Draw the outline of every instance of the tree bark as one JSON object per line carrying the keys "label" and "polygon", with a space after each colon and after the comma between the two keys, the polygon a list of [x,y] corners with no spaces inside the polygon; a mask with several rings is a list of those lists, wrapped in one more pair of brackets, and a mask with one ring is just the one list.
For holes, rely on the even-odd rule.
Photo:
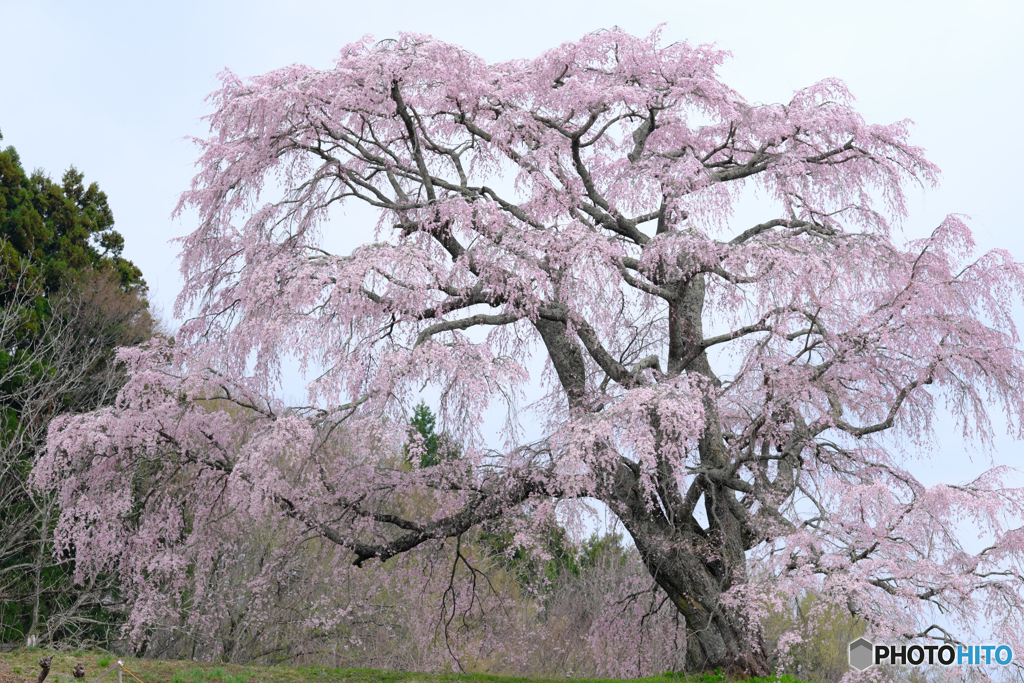
{"label": "tree bark", "polygon": [[[624,465],[615,485],[615,498],[607,502],[630,534],[648,571],[686,620],[687,649],[686,656],[686,671],[699,672],[720,669],[731,676],[768,676],[770,671],[764,644],[756,628],[748,628],[743,616],[735,607],[721,604],[721,595],[732,587],[746,581],[746,557],[742,551],[743,539],[739,535],[739,525],[710,524],[706,531],[692,518],[673,525],[657,507],[649,508],[641,495],[633,472]],[[734,492],[705,482],[704,497],[709,520],[722,514],[722,503],[716,502]]]}
{"label": "tree bark", "polygon": [[[659,457],[658,491],[644,493],[637,464],[623,460],[613,481],[607,481],[599,495],[623,523],[632,538],[648,571],[686,620],[687,645],[686,669],[693,672],[721,669],[731,675],[769,676],[768,657],[756,624],[750,629],[739,609],[721,604],[721,594],[746,581],[746,550],[752,545],[743,507],[732,490],[702,474],[697,474],[685,496],[680,492],[671,463]],[[669,307],[668,375],[686,373],[701,376],[709,388],[721,385],[704,352],[702,320],[705,294],[705,277],[699,273],[666,284],[676,292],[675,300]],[[580,342],[569,337],[565,323],[552,317],[535,322],[572,409],[585,409],[585,369]],[[712,396],[704,394],[705,426],[698,444],[701,469],[722,470],[730,461],[717,408]],[[708,523],[706,530],[692,515],[693,506],[702,494]],[[659,417],[652,412],[652,425],[660,435]]]}
{"label": "tree bark", "polygon": [[53,655],[49,655],[40,659],[39,664],[41,671],[37,679],[36,683],[42,683],[47,677],[50,671]]}

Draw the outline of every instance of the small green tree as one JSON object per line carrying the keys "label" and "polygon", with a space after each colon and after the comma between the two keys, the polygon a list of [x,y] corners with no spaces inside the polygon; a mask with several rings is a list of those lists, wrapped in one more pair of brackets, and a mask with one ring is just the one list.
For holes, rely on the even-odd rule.
{"label": "small green tree", "polygon": [[[425,402],[421,401],[414,409],[410,424],[410,437],[422,439],[422,446],[419,450],[420,454],[419,468],[425,468],[434,466],[442,462],[455,460],[460,457],[460,450],[454,442],[447,434],[436,432],[436,417]],[[408,460],[414,451],[407,445],[404,453]]]}

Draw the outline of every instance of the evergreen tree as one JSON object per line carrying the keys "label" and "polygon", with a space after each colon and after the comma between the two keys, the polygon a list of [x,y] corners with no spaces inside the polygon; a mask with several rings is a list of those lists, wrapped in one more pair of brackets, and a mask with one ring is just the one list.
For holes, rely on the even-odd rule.
{"label": "evergreen tree", "polygon": [[[436,418],[426,403],[421,401],[414,409],[410,424],[410,432],[419,435],[423,442],[419,465],[420,468],[431,467],[445,461],[459,459],[459,450],[447,434],[437,434],[436,429]],[[406,457],[409,457],[410,449],[406,447]]]}
{"label": "evergreen tree", "polygon": [[115,275],[124,291],[146,289],[140,268],[123,258],[124,238],[113,228],[114,220],[106,195],[95,183],[84,186],[84,175],[72,166],[64,174],[59,185],[39,170],[29,175],[23,169],[20,157],[12,146],[0,151],[0,260],[7,272],[5,287],[9,289],[19,276],[39,284],[45,293],[52,293],[68,283],[68,276],[88,270],[105,271]]}

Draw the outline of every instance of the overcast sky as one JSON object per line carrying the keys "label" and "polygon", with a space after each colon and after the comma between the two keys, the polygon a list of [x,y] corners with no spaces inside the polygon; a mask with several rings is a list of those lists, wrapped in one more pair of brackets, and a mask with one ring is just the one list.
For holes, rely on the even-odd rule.
{"label": "overcast sky", "polygon": [[[752,102],[788,101],[794,90],[831,76],[846,81],[867,121],[885,123],[908,117],[916,122],[912,137],[944,171],[941,187],[927,192],[912,191],[907,236],[929,233],[948,212],[968,214],[982,248],[1003,247],[1024,260],[1024,233],[1021,229],[1024,80],[1024,2],[881,2],[665,1],[573,2],[521,0],[510,2],[311,1],[61,2],[0,0],[0,29],[4,76],[0,94],[0,125],[5,145],[15,145],[27,169],[42,168],[56,179],[72,163],[107,193],[129,258],[143,269],[154,304],[168,316],[180,286],[172,237],[189,233],[194,225],[169,219],[175,200],[191,179],[196,151],[184,138],[203,135],[204,96],[216,87],[215,75],[225,67],[247,77],[296,62],[327,69],[342,46],[368,33],[381,40],[402,31],[425,33],[463,46],[491,62],[530,56],[594,30],[617,25],[637,35],[664,23],[664,41],[714,42],[734,55],[720,71],[725,81]],[[1014,465],[1019,445],[1001,440],[995,460]],[[958,468],[950,479],[961,481],[970,470]]]}

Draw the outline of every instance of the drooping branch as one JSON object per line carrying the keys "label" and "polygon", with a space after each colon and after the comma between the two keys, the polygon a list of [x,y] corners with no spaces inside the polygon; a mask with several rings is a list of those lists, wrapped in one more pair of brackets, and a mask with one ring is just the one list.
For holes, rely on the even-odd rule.
{"label": "drooping branch", "polygon": [[531,474],[520,471],[514,471],[477,487],[478,491],[459,511],[439,519],[424,523],[418,523],[392,513],[364,509],[358,501],[335,501],[332,505],[356,517],[396,527],[406,532],[384,542],[363,541],[345,534],[335,526],[321,521],[310,511],[302,509],[286,496],[278,495],[274,498],[285,514],[303,523],[310,529],[333,543],[351,550],[355,555],[353,562],[358,567],[370,559],[377,558],[382,562],[413,549],[431,540],[458,537],[484,522],[505,516],[512,509],[536,497],[547,498],[561,494],[558,486],[550,481],[550,475],[542,472]]}

